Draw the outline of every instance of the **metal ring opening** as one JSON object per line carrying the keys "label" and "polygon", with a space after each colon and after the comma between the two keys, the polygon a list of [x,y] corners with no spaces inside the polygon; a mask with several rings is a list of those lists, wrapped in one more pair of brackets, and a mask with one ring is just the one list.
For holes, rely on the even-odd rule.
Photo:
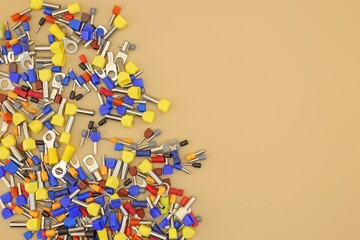
{"label": "metal ring opening", "polygon": [[[63,38],[64,46],[66,52],[70,54],[73,54],[77,52],[79,48],[78,44],[74,41],[67,38]],[[69,46],[73,46],[73,47],[72,51],[70,48],[72,48]]]}
{"label": "metal ring opening", "polygon": [[[0,87],[1,89],[6,91],[7,90],[13,90],[14,88],[13,84],[12,83],[9,78],[1,78],[0,81]],[[3,86],[3,83],[7,83],[5,85],[7,86]]]}
{"label": "metal ring opening", "polygon": [[67,163],[63,160],[62,160],[52,168],[52,174],[57,178],[63,178],[67,171],[66,167],[67,165]]}

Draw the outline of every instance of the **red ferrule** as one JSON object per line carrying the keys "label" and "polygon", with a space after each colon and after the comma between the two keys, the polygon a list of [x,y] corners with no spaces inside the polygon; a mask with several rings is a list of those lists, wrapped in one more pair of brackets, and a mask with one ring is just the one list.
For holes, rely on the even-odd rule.
{"label": "red ferrule", "polygon": [[86,62],[87,64],[87,60],[84,54],[83,54],[79,56],[80,61],[85,64]]}
{"label": "red ferrule", "polygon": [[189,198],[185,196],[184,196],[180,202],[180,205],[183,206],[188,202]]}
{"label": "red ferrule", "polygon": [[11,19],[15,22],[19,21],[21,17],[20,13],[16,13],[12,15],[11,14]]}
{"label": "red ferrule", "polygon": [[43,94],[40,92],[36,92],[32,90],[29,90],[28,95],[28,96],[33,97],[38,99],[42,99],[43,98]]}
{"label": "red ferrule", "polygon": [[136,215],[136,211],[135,210],[131,204],[130,202],[127,202],[123,205],[126,210],[133,216],[134,216]]}
{"label": "red ferrule", "polygon": [[12,122],[12,117],[10,113],[8,112],[6,112],[5,114],[4,112],[3,119],[6,123],[11,124]]}
{"label": "red ferrule", "polygon": [[79,209],[83,217],[89,216],[88,215],[88,213],[86,209],[82,207],[79,207]]}
{"label": "red ferrule", "polygon": [[16,187],[12,187],[11,186],[10,191],[12,197],[17,197],[19,194],[17,187],[15,186]]}
{"label": "red ferrule", "polygon": [[150,185],[147,185],[145,188],[147,191],[151,193],[151,194],[156,196],[158,191],[158,189]]}
{"label": "red ferrule", "polygon": [[139,226],[140,224],[140,220],[138,219],[130,219],[129,224],[131,226]]}
{"label": "red ferrule", "polygon": [[15,87],[13,90],[13,92],[20,96],[20,97],[27,98],[28,94],[28,92],[21,89],[22,88]]}
{"label": "red ferrule", "polygon": [[112,12],[114,15],[118,15],[120,13],[121,9],[121,7],[117,5],[115,5],[112,11]]}
{"label": "red ferrule", "polygon": [[92,81],[91,80],[91,75],[87,72],[86,72],[82,74],[82,76],[86,82]]}
{"label": "red ferrule", "polygon": [[26,186],[22,185],[21,186],[22,195],[26,197],[27,199],[29,196],[29,195],[27,191],[26,192],[25,187]]}
{"label": "red ferrule", "polygon": [[121,106],[123,104],[123,100],[121,99],[114,98],[112,104],[116,106]]}
{"label": "red ferrule", "polygon": [[152,163],[165,163],[165,157],[163,156],[155,156],[151,157],[151,159]]}
{"label": "red ferrule", "polygon": [[69,21],[74,19],[74,15],[70,13],[66,13],[65,15],[64,13],[64,17],[66,20],[70,20]]}
{"label": "red ferrule", "polygon": [[132,235],[132,236],[131,240],[142,240],[143,238],[136,234]]}
{"label": "red ferrule", "polygon": [[25,14],[21,16],[20,20],[22,23],[25,22],[29,21],[31,18],[30,14]]}
{"label": "red ferrule", "polygon": [[132,232],[132,228],[129,226],[127,226],[125,230],[125,234],[126,236],[130,236]]}
{"label": "red ferrule", "polygon": [[55,18],[52,16],[46,16],[45,19],[45,21],[51,23],[55,23]]}
{"label": "red ferrule", "polygon": [[169,194],[173,194],[179,196],[183,196],[184,192],[185,191],[181,189],[171,188],[170,187]]}
{"label": "red ferrule", "polygon": [[108,96],[113,96],[114,93],[113,92],[102,87],[99,89],[99,93],[107,97]]}

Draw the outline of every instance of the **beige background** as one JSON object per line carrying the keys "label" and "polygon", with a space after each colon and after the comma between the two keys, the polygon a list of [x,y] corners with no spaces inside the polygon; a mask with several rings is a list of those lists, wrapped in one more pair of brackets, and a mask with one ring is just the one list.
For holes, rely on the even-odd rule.
{"label": "beige background", "polygon": [[[360,49],[359,16],[360,2],[351,0],[335,1],[323,0],[283,1],[279,0],[269,1],[189,1],[131,1],[118,2],[123,8],[122,14],[129,22],[129,28],[112,36],[112,51],[116,51],[116,45],[126,39],[137,44],[138,50],[130,53],[130,59],[137,63],[144,72],[143,76],[149,94],[174,100],[173,109],[167,114],[159,114],[153,128],[161,128],[163,135],[158,138],[158,142],[175,137],[188,140],[191,144],[182,150],[182,154],[203,148],[207,149],[208,158],[201,169],[193,169],[191,177],[179,172],[173,182],[174,187],[186,189],[186,194],[197,196],[197,201],[193,208],[194,212],[201,215],[204,220],[198,230],[196,239],[297,240],[318,240],[359,239],[359,167],[360,114],[359,79],[360,75],[358,70]],[[129,136],[139,140],[144,129],[149,126],[137,119],[136,126],[131,130],[125,129],[116,123],[110,123],[101,129],[102,135],[107,138],[114,135]],[[80,0],[85,12],[92,6],[98,7],[95,24],[107,24],[114,1]],[[0,0],[0,20],[6,20],[12,13],[26,8],[24,1],[10,1]],[[80,116],[75,119],[73,144],[78,144],[80,131],[88,121],[88,117]],[[7,223],[0,226],[3,233],[14,234],[10,239],[18,239],[23,230],[8,229]],[[118,156],[112,149],[112,144],[100,142],[101,153],[107,152],[109,156]],[[87,96],[78,104],[83,107],[94,108],[92,102],[98,103],[93,97]],[[85,147],[76,153],[80,158],[91,150],[91,142],[87,140]],[[32,24],[34,29],[40,16],[40,12],[35,12]],[[46,36],[46,26],[40,30],[40,36]],[[39,44],[46,44],[46,40],[37,38]],[[60,1],[63,6],[73,1]],[[76,56],[72,66],[79,64]]]}

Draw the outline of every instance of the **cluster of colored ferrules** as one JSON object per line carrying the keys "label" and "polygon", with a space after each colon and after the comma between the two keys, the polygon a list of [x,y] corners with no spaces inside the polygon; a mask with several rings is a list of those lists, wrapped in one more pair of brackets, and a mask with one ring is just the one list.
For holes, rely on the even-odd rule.
{"label": "cluster of colored ferrules", "polygon": [[[59,162],[57,149],[60,144],[56,142],[56,134],[52,131],[47,131],[42,140],[35,140],[29,137],[27,122],[22,122],[24,139],[20,148],[15,136],[11,133],[1,139],[2,147],[2,157],[6,148],[10,152],[5,163],[0,163],[0,177],[5,185],[10,190],[0,196],[0,204],[3,218],[7,219],[16,214],[24,215],[29,220],[20,222],[14,221],[10,222],[10,227],[26,227],[28,231],[24,233],[25,240],[34,237],[38,239],[92,239],[104,240],[113,239],[117,240],[138,239],[190,239],[196,234],[195,229],[201,221],[201,217],[194,214],[192,207],[196,197],[188,197],[184,195],[184,190],[172,186],[171,180],[167,175],[173,174],[173,169],[191,173],[184,166],[202,167],[200,161],[205,159],[205,149],[185,154],[186,163],[181,162],[179,150],[189,144],[187,140],[180,141],[173,139],[159,145],[153,140],[161,134],[160,130],[146,129],[142,138],[136,144],[129,138],[101,138],[101,140],[108,141],[115,143],[115,150],[121,153],[121,158],[113,158],[102,155],[100,165],[93,154],[86,155],[80,161],[75,154],[75,147],[67,143]],[[31,152],[37,148],[40,153],[40,158]],[[20,180],[15,183],[15,178]]]}
{"label": "cluster of colored ferrules", "polygon": [[[182,162],[179,150],[188,144],[188,140],[180,141],[174,139],[157,144],[156,139],[162,132],[158,129],[147,128],[139,141],[124,137],[103,138],[101,131],[108,120],[120,122],[119,126],[132,127],[137,116],[147,123],[153,123],[156,113],[148,109],[147,103],[154,103],[160,112],[168,112],[171,105],[170,100],[153,98],[145,92],[144,81],[140,76],[142,72],[133,61],[128,60],[128,53],[136,49],[136,45],[126,41],[121,44],[116,55],[109,51],[111,35],[118,30],[125,29],[129,23],[120,15],[121,7],[114,5],[107,26],[95,25],[96,8],[90,8],[89,12],[82,12],[81,20],[74,17],[82,10],[78,3],[71,4],[63,8],[59,5],[36,0],[30,0],[30,7],[11,16],[14,23],[10,29],[9,22],[0,22],[0,65],[7,66],[8,72],[0,72],[0,114],[3,120],[0,131],[0,177],[7,190],[0,197],[3,218],[7,219],[16,214],[26,216],[27,221],[9,223],[11,227],[26,227],[25,239],[103,240],[156,239],[191,239],[201,218],[193,213],[192,207],[196,197],[185,197],[183,189],[173,187],[169,176],[176,170],[190,174],[188,167],[201,168],[201,161],[206,160],[205,149],[186,154]],[[71,67],[65,71],[67,56],[77,54],[81,47],[97,50],[97,55],[89,62],[84,54],[79,54],[79,69]],[[103,117],[99,122],[89,121],[87,127],[79,132],[72,128],[77,114],[92,116],[98,114]],[[76,144],[72,137],[76,134],[81,135],[80,148],[88,138],[93,142],[93,149],[79,160],[76,155]],[[99,141],[103,144],[113,143],[116,157],[112,158],[103,155],[97,159]],[[77,102],[84,98],[89,98],[97,94],[97,99],[88,99],[100,106],[96,109],[79,109]],[[47,24],[49,45],[37,45],[35,36]],[[29,29],[32,10],[42,10],[44,14],[36,27]],[[48,52],[49,57],[39,57],[39,52]]]}
{"label": "cluster of colored ferrules", "polygon": [[[155,112],[149,109],[147,103],[154,103],[161,112],[167,113],[171,106],[171,100],[154,98],[146,93],[143,79],[139,76],[143,73],[133,61],[128,60],[128,52],[136,49],[136,45],[126,41],[121,44],[116,54],[109,51],[111,35],[118,30],[124,29],[129,23],[119,14],[121,7],[115,6],[113,10],[109,29],[101,25],[95,27],[94,23],[96,8],[91,8],[89,13],[82,13],[80,21],[73,15],[81,11],[79,3],[71,4],[64,10],[60,10],[60,6],[32,0],[30,8],[12,16],[12,20],[17,22],[12,29],[18,35],[14,37],[6,22],[0,25],[0,38],[7,41],[1,48],[0,64],[9,65],[9,72],[0,72],[2,85],[7,85],[1,89],[10,91],[19,100],[23,100],[27,97],[31,97],[31,101],[42,102],[38,110],[43,111],[42,107],[50,102],[61,103],[64,90],[71,88],[70,94],[66,97],[77,102],[91,92],[97,92],[100,105],[99,110],[100,115],[107,119],[119,122],[126,127],[133,127],[135,117],[140,117],[145,123],[153,123],[155,119]],[[39,32],[41,26],[49,23],[48,45],[36,45],[31,36],[29,21],[31,17],[30,12],[35,9],[44,9],[45,16],[40,21],[35,33]],[[67,54],[73,55],[77,53],[80,45],[97,50],[97,54],[90,63],[84,54],[79,54],[79,69],[70,68],[65,73],[63,69],[66,65]],[[49,52],[49,57],[39,57],[37,52]]]}

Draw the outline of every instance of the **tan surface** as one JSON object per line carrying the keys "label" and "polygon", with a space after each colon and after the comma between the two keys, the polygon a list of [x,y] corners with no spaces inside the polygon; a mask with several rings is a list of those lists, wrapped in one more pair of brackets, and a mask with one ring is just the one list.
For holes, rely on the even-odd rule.
{"label": "tan surface", "polygon": [[[193,209],[195,213],[203,215],[204,221],[198,230],[197,239],[296,240],[319,240],[358,239],[360,234],[358,230],[359,220],[359,140],[359,74],[358,70],[359,42],[359,6],[358,1],[236,1],[122,1],[123,15],[130,23],[128,28],[112,38],[113,46],[127,39],[137,44],[138,50],[130,56],[143,70],[148,93],[172,99],[174,104],[169,114],[159,114],[154,128],[160,127],[164,133],[158,141],[174,137],[181,139],[187,138],[191,144],[181,153],[207,148],[208,159],[201,170],[194,170],[190,177],[182,173],[177,174],[173,186],[185,188],[187,194],[197,196],[198,200]],[[116,133],[121,136],[130,136],[137,139],[147,126],[138,119],[135,129],[128,130],[115,123],[109,123],[102,131],[103,135],[109,137]],[[106,24],[114,1],[89,1],[80,1],[86,11],[93,5],[99,9],[95,22]],[[0,15],[2,20],[16,10],[22,10],[27,6],[20,1],[11,1],[11,5],[4,5],[10,1],[1,0]],[[73,143],[78,144],[80,131],[84,126],[86,117],[77,117]],[[0,225],[2,231],[13,235],[12,239],[18,239],[22,230],[9,230],[7,222]],[[101,153],[111,151],[112,145],[100,142]],[[88,140],[85,147],[76,154],[81,157],[92,147]],[[79,104],[84,107],[94,108],[86,96]],[[36,12],[32,27],[38,21],[40,12]],[[45,36],[47,28],[43,27],[40,35]],[[71,1],[60,1],[64,6]],[[43,39],[37,42],[45,44],[47,40]],[[117,156],[113,151],[107,156]]]}

